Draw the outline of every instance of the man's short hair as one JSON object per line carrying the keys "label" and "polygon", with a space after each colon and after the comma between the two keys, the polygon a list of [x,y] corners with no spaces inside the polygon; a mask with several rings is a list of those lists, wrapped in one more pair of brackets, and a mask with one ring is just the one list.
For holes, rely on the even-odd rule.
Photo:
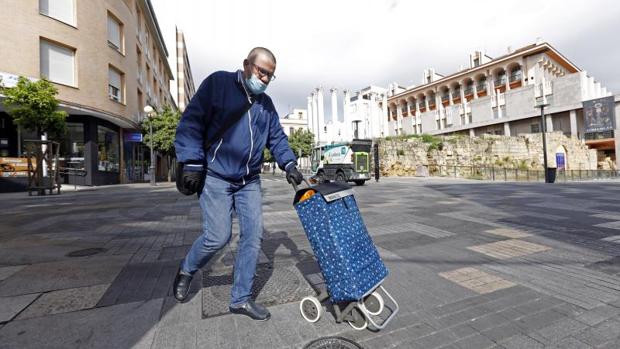
{"label": "man's short hair", "polygon": [[251,62],[255,62],[256,57],[260,54],[265,54],[274,64],[278,63],[276,61],[275,55],[268,49],[263,47],[256,47],[252,49],[248,55],[247,59]]}

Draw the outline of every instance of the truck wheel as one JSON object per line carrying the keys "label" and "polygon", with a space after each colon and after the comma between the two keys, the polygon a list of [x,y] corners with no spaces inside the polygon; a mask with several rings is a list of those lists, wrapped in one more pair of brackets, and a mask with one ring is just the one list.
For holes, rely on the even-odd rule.
{"label": "truck wheel", "polygon": [[363,186],[365,184],[365,180],[356,180],[354,181],[356,185],[361,186]]}
{"label": "truck wheel", "polygon": [[335,181],[338,182],[346,182],[346,180],[345,176],[343,172],[338,172],[335,177]]}

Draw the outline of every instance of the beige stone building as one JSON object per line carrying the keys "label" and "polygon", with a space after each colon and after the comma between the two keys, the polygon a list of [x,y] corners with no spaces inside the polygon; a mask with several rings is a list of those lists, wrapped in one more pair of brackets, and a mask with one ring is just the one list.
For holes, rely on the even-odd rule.
{"label": "beige stone building", "polygon": [[177,27],[176,32],[176,66],[177,70],[176,75],[177,99],[177,104],[180,111],[184,111],[195,92],[195,87],[188,55],[184,34]]}
{"label": "beige stone building", "polygon": [[[174,103],[169,89],[173,75],[167,59],[168,53],[150,0],[112,0],[90,1],[66,0],[21,0],[17,1],[3,1],[0,13],[0,75],[5,86],[12,86],[19,75],[33,79],[46,78],[58,88],[62,109],[68,112],[68,134],[61,146],[61,166],[85,169],[86,177],[65,177],[66,182],[90,185],[109,184],[142,180],[148,165],[148,148],[141,143],[139,124],[144,116],[142,110],[147,103],[157,109]],[[24,140],[35,136],[13,126],[8,115],[0,108],[0,138],[5,146],[0,149],[0,156],[19,156],[22,152]]]}
{"label": "beige stone building", "polygon": [[[599,161],[614,161],[620,165],[620,157],[616,156],[620,148],[617,140],[620,126],[618,122],[614,123],[614,97],[611,92],[549,44],[544,42],[539,42],[507,53],[496,58],[492,58],[481,52],[472,53],[469,58],[469,67],[445,76],[430,69],[424,71],[422,85],[412,86],[388,97],[388,114],[383,135],[422,134],[444,135],[457,134],[476,136],[487,134],[514,136],[532,133],[540,133],[543,128],[540,108],[535,107],[537,103],[544,100],[547,104],[545,111],[545,126],[547,131],[561,131],[566,135],[582,141],[598,151]],[[550,149],[549,152],[562,163],[563,149]]]}

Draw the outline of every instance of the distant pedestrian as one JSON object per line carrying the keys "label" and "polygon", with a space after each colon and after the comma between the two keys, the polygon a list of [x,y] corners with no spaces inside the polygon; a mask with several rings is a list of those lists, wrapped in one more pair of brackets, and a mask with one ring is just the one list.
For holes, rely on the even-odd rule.
{"label": "distant pedestrian", "polygon": [[[290,147],[271,98],[263,92],[275,78],[276,60],[272,52],[265,48],[257,47],[252,50],[243,62],[243,69],[236,72],[215,72],[205,79],[188,105],[177,128],[175,147],[178,160],[183,163],[181,189],[184,194],[198,193],[203,219],[202,234],[195,242],[181,263],[173,284],[175,298],[181,302],[187,299],[193,275],[230,241],[232,230],[232,211],[236,211],[240,228],[240,236],[234,269],[234,278],[229,309],[233,313],[244,314],[256,320],[268,320],[271,314],[265,307],[252,301],[251,294],[263,232],[262,197],[260,176],[264,147],[268,148],[282,170],[286,171],[288,181],[301,184],[303,176],[297,169],[296,158]],[[203,149],[203,144],[216,135],[226,120],[233,120],[240,117],[209,149]]]}

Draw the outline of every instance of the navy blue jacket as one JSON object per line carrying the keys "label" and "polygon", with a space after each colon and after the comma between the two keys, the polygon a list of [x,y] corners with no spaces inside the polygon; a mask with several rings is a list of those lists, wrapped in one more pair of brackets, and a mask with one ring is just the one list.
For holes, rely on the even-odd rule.
{"label": "navy blue jacket", "polygon": [[[296,159],[288,144],[288,138],[283,131],[276,111],[271,98],[264,93],[256,96],[250,96],[244,85],[242,71],[233,72],[217,71],[204,80],[184,111],[176,131],[175,148],[178,162],[199,162],[208,167],[209,174],[231,182],[245,182],[258,177],[263,159],[263,149],[267,146],[275,158],[280,168],[283,169],[296,163]],[[211,139],[220,128],[226,118],[230,117],[247,105],[249,101],[253,101],[251,108],[221,138],[214,141],[210,149],[203,149],[205,139]]]}

